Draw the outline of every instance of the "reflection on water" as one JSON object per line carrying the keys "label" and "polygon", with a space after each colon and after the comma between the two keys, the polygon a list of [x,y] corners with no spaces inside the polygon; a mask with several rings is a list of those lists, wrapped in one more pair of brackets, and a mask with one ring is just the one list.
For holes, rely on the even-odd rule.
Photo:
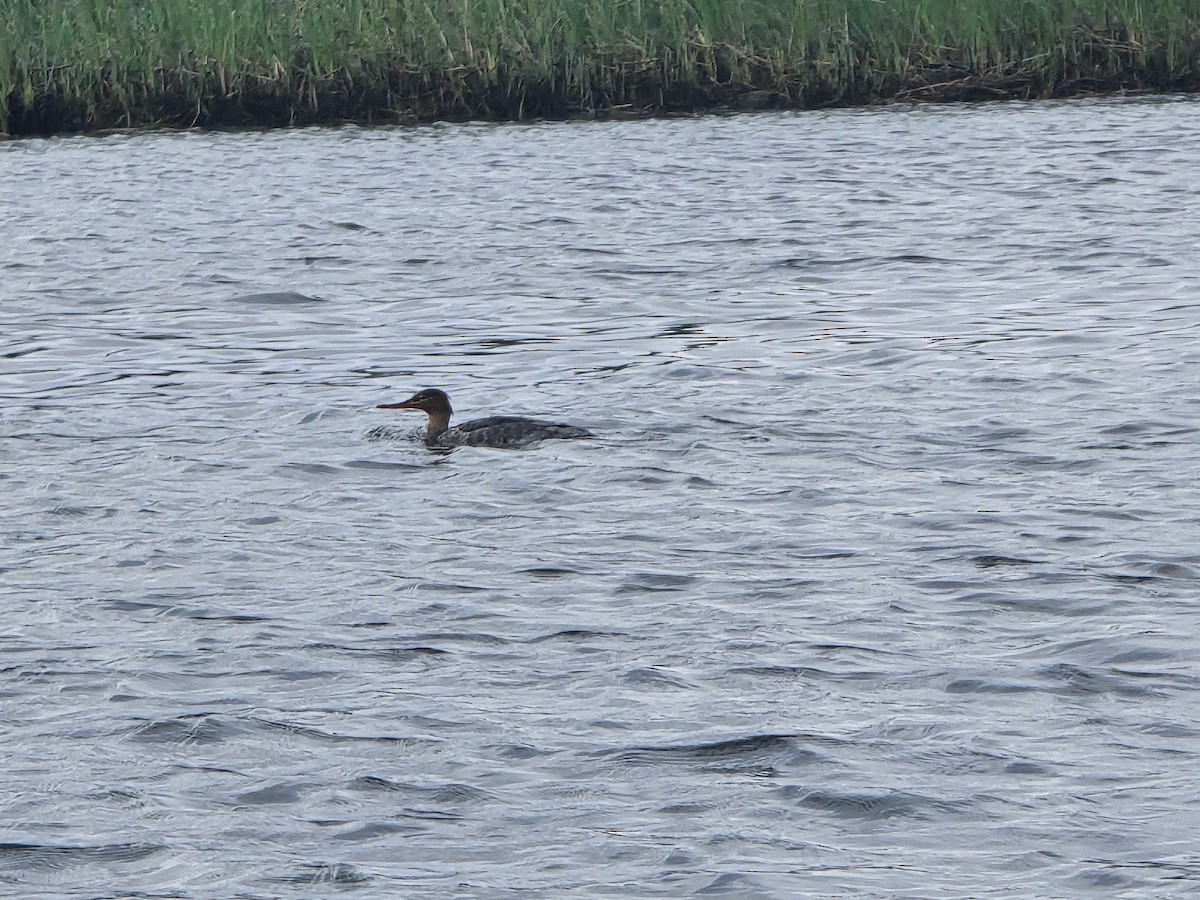
{"label": "reflection on water", "polygon": [[[10,524],[0,559],[5,620],[6,877],[26,896],[94,896],[100,891],[307,897],[315,884],[349,884],[406,896],[798,896],[1185,894],[1194,883],[1197,605],[1197,260],[1196,101],[1144,100],[843,111],[643,122],[214,134],[130,134],[1,144],[3,308],[0,511]],[[580,423],[601,437],[520,452],[427,453],[415,422],[373,407],[427,385],[446,388],[463,418],[512,412]]]}

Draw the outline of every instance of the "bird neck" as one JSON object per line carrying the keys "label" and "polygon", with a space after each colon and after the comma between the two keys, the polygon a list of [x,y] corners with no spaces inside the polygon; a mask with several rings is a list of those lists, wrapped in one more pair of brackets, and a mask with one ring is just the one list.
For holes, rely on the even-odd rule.
{"label": "bird neck", "polygon": [[426,440],[430,441],[434,441],[448,430],[450,418],[450,411],[427,411],[427,415],[428,419],[426,433]]}

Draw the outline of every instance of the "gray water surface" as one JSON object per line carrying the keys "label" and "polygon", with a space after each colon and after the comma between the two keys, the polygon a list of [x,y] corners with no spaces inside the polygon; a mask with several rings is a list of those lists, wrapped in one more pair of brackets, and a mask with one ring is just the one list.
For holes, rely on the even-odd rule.
{"label": "gray water surface", "polygon": [[[879,109],[638,122],[124,135],[0,143],[0,204],[0,673],[0,892],[23,897],[735,897],[1192,896],[1200,889],[1200,666],[1200,495],[1196,447],[1200,417],[1200,108],[1195,100],[1148,99]],[[426,385],[447,389],[462,417],[515,412],[583,425],[599,436],[516,453],[473,448],[431,455],[418,440],[419,415],[375,410]]]}

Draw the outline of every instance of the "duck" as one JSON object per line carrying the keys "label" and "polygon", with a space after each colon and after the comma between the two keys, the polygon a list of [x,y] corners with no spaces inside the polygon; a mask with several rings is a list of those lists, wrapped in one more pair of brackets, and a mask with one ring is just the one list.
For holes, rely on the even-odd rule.
{"label": "duck", "polygon": [[449,425],[454,411],[447,393],[437,388],[425,388],[402,402],[377,404],[379,409],[401,409],[422,411],[428,416],[424,439],[426,445],[432,448],[441,449],[462,446],[477,446],[507,449],[523,449],[549,439],[573,439],[594,437],[593,433],[583,427],[515,416],[492,416],[468,421],[454,426]]}

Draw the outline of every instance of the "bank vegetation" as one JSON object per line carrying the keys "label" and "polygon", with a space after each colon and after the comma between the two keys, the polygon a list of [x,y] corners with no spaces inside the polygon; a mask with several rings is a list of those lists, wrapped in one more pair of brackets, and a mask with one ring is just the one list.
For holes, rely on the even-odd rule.
{"label": "bank vegetation", "polygon": [[644,115],[718,108],[807,108],[883,101],[1054,97],[1122,91],[1194,91],[1200,88],[1200,0],[580,0],[0,0],[0,130],[16,134],[148,125],[195,126],[277,125],[337,121],[387,122],[443,119]]}

